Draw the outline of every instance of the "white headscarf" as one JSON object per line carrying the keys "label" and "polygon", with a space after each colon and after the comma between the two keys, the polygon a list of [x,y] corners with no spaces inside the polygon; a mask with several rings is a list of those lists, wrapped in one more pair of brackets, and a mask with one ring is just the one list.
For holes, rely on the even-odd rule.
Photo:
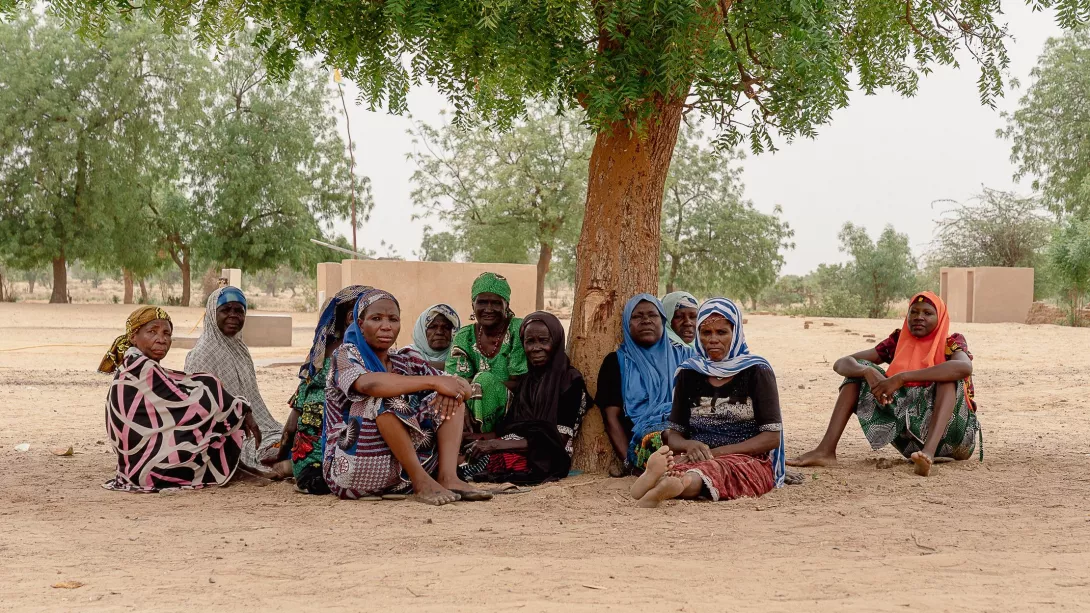
{"label": "white headscarf", "polygon": [[[415,323],[413,331],[413,343],[411,347],[415,349],[429,361],[446,361],[449,356],[453,341],[453,334],[457,332],[461,326],[459,316],[453,308],[445,304],[435,304],[421,313]],[[435,350],[431,348],[427,340],[426,329],[438,316],[443,316],[453,325],[452,336],[452,344],[443,350]]]}

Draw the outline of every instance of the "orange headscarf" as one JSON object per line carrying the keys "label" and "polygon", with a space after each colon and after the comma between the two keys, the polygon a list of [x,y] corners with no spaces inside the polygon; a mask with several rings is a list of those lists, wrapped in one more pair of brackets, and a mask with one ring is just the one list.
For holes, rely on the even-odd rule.
{"label": "orange headscarf", "polygon": [[937,309],[938,323],[933,331],[925,337],[917,338],[911,334],[907,314],[903,324],[894,353],[894,358],[887,370],[888,377],[903,372],[918,370],[944,363],[947,339],[949,335],[950,321],[946,305],[940,297],[926,290],[913,297],[908,306],[918,302],[929,302]]}

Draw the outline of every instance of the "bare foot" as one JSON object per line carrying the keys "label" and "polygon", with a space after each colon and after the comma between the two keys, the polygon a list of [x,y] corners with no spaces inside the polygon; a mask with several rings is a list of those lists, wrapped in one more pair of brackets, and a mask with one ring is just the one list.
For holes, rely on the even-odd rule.
{"label": "bare foot", "polygon": [[460,500],[460,496],[429,477],[426,482],[418,485],[414,483],[414,490],[413,499],[422,503],[436,506],[440,506]]}
{"label": "bare foot", "polygon": [[663,501],[678,497],[684,491],[685,487],[683,480],[675,476],[664,476],[661,480],[642,497],[638,501],[637,506],[641,508],[654,508],[659,506]]}
{"label": "bare foot", "polygon": [[273,472],[279,476],[282,479],[293,477],[293,465],[291,460],[283,460],[276,463],[271,467]]}
{"label": "bare foot", "polygon": [[800,456],[786,460],[786,464],[790,466],[801,467],[831,467],[836,466],[837,462],[835,451],[830,454],[816,449]]}
{"label": "bare foot", "polygon": [[915,474],[921,476],[928,477],[933,464],[933,459],[922,451],[912,453],[911,460],[915,465]]}
{"label": "bare foot", "polygon": [[445,488],[458,495],[462,501],[485,501],[493,499],[493,493],[488,490],[479,488],[460,479],[456,475],[450,478],[440,478],[438,482],[440,486]]}
{"label": "bare foot", "polygon": [[673,455],[668,446],[662,446],[647,459],[645,471],[637,479],[630,488],[630,493],[634,499],[639,500],[653,488],[673,465]]}

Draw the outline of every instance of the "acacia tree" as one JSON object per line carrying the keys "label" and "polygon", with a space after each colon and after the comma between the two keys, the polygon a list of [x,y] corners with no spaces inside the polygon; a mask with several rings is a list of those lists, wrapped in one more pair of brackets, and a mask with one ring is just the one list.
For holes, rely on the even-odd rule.
{"label": "acacia tree", "polygon": [[772,215],[761,213],[749,202],[743,200],[739,169],[731,163],[740,156],[730,151],[717,154],[702,145],[700,130],[690,127],[683,130],[678,141],[666,186],[662,215],[661,259],[660,272],[668,293],[678,288],[702,295],[731,294],[749,300],[754,308],[757,297],[775,281],[784,261],[781,250],[794,248],[790,240],[794,233],[787,224],[779,219],[781,209],[777,206]]}
{"label": "acacia tree", "polygon": [[1090,142],[1086,138],[1090,117],[1090,30],[1081,28],[1048,40],[1036,66],[1031,72],[1032,84],[1020,100],[1018,109],[1004,116],[1008,119],[1007,128],[1000,133],[1012,141],[1011,160],[1019,166],[1015,179],[1033,176],[1032,187],[1040,196],[1045,207],[1056,214],[1075,213],[1090,216]]}
{"label": "acacia tree", "polygon": [[0,138],[0,241],[8,252],[29,268],[51,263],[53,272],[52,303],[67,302],[67,266],[73,260],[101,261],[115,251],[114,237],[126,238],[133,245],[149,235],[145,227],[118,228],[132,220],[145,191],[142,184],[147,175],[146,159],[158,140],[157,110],[168,103],[172,88],[167,85],[169,78],[183,78],[187,53],[142,20],[126,28],[109,28],[95,45],[79,40],[53,19],[28,14],[0,26]]}
{"label": "acacia tree", "polygon": [[1018,267],[1035,267],[1042,251],[1049,241],[1055,223],[1040,212],[1039,200],[1035,198],[1023,198],[1015,194],[985,187],[982,193],[968,202],[960,203],[938,221],[929,259],[939,265],[964,267],[983,266]]}
{"label": "acacia tree", "polygon": [[[453,230],[448,233],[424,234],[425,253],[448,258],[463,253],[470,261],[525,263],[536,252],[537,273],[536,308],[544,309],[544,289],[555,251],[574,244],[581,221],[586,189],[586,165],[590,152],[590,134],[574,117],[539,104],[499,136],[482,127],[468,131],[454,124],[437,128],[420,124],[413,132],[416,149],[410,156],[415,162],[413,201],[429,215],[439,217]],[[445,249],[440,247],[436,240],[453,240]]]}
{"label": "acacia tree", "polygon": [[827,268],[827,273],[833,278],[843,275],[844,284],[840,286],[858,298],[868,317],[881,318],[887,315],[891,304],[894,300],[908,297],[914,290],[917,267],[910,248],[908,236],[897,232],[892,226],[887,226],[876,241],[870,238],[865,228],[846,222],[839,235],[841,250],[851,256],[851,261],[839,271],[836,267]]}
{"label": "acacia tree", "polygon": [[[202,40],[215,42],[253,22],[262,29],[255,41],[265,52],[268,65],[280,75],[290,72],[303,53],[320,54],[359,85],[362,99],[372,107],[404,112],[412,84],[430,82],[455,105],[456,123],[480,119],[503,127],[525,111],[526,100],[546,99],[564,108],[579,106],[596,135],[589,168],[584,220],[579,242],[571,352],[574,364],[588,374],[592,390],[599,362],[618,342],[622,305],[630,295],[656,288],[660,213],[663,191],[682,115],[696,110],[717,124],[719,145],[730,148],[747,139],[756,152],[773,146],[772,133],[784,139],[810,135],[847,101],[853,78],[865,93],[889,87],[906,96],[915,93],[919,77],[937,64],[956,65],[958,49],[967,49],[980,67],[979,90],[984,104],[1002,94],[1006,30],[996,19],[1001,10],[997,0],[907,0],[903,2],[736,2],[732,0],[546,0],[525,3],[490,0],[396,0],[336,3],[321,0],[256,0],[244,3],[206,0],[146,0],[138,4],[108,0],[67,0],[48,4],[91,32],[137,11],[153,16],[171,31],[194,23]],[[577,464],[601,468],[611,455],[595,413],[581,432]],[[1039,8],[1057,6],[1061,22],[1070,26],[1090,12],[1090,0],[1027,0]],[[0,0],[0,8],[31,4],[28,0]]]}

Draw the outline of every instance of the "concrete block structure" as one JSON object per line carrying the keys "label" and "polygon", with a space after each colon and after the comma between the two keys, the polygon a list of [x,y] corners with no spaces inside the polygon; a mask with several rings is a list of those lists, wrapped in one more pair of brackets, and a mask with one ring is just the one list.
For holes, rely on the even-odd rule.
{"label": "concrete block structure", "polygon": [[940,271],[940,296],[946,304],[952,322],[973,323],[1025,323],[1028,314],[1033,301],[1034,279],[1034,270],[1030,268],[983,267],[969,268],[953,268],[943,267]]}
{"label": "concrete block structure", "polygon": [[245,325],[240,333],[244,342],[251,347],[290,347],[292,343],[292,317],[287,315],[259,314],[250,312],[246,317]]}
{"label": "concrete block structure", "polygon": [[242,289],[242,272],[240,269],[224,268],[221,272],[221,278],[227,280],[227,285]]}
{"label": "concrete block structure", "polygon": [[317,274],[316,303],[319,309],[324,305],[326,301],[334,295],[341,289],[346,286],[341,284],[341,271],[342,265],[339,263],[319,263],[317,266]]}
{"label": "concrete block structure", "polygon": [[397,346],[404,346],[412,343],[412,329],[416,319],[423,310],[436,303],[447,303],[457,311],[464,325],[468,323],[472,311],[470,293],[473,280],[483,272],[492,272],[505,276],[512,288],[511,308],[517,316],[524,316],[535,310],[537,271],[534,265],[441,262],[425,262],[390,260],[344,260],[340,265],[340,282],[334,291],[329,282],[333,270],[320,263],[318,269],[319,291],[330,291],[334,292],[353,284],[369,285],[389,291],[398,298],[402,312],[402,324]]}

